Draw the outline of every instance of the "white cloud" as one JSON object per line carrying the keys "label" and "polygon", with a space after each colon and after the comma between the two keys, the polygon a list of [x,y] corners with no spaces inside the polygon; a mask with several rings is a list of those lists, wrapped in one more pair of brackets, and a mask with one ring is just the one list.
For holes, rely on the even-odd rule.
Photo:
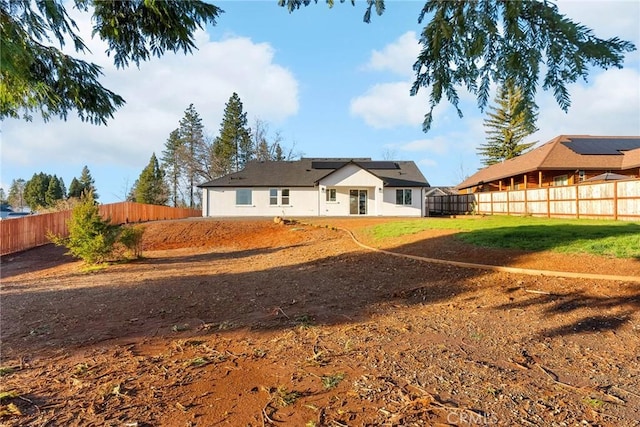
{"label": "white cloud", "polygon": [[350,109],[352,115],[361,117],[369,125],[378,129],[391,128],[404,125],[411,126],[417,126],[422,123],[427,106],[427,102],[424,96],[410,96],[409,92],[411,85],[408,81],[378,84],[370,88],[365,94],[352,99]]}
{"label": "white cloud", "polygon": [[398,148],[403,151],[408,151],[412,152],[421,151],[426,151],[434,153],[442,154],[446,153],[451,142],[444,137],[440,136],[435,138],[423,139],[414,140],[400,145]]}
{"label": "white cloud", "polygon": [[280,122],[298,111],[298,83],[294,75],[286,68],[276,63],[272,46],[267,43],[256,43],[245,37],[231,37],[218,41],[210,40],[207,32],[199,31],[196,35],[199,49],[189,55],[169,53],[141,64],[139,69],[133,64],[125,69],[117,70],[105,52],[106,46],[102,41],[90,38],[90,14],[85,13],[74,17],[84,35],[85,41],[93,53],[86,59],[102,66],[105,74],[100,81],[104,86],[124,97],[127,104],[117,111],[106,127],[83,123],[71,112],[67,121],[53,120],[46,124],[37,117],[31,122],[4,120],[2,132],[2,163],[30,166],[40,162],[64,164],[72,160],[81,163],[112,163],[141,167],[145,165],[153,151],[159,154],[170,132],[177,127],[185,109],[192,103],[200,114],[206,129],[217,134],[225,105],[232,93],[237,91],[251,122],[253,116],[267,121]]}
{"label": "white cloud", "polygon": [[[420,46],[415,32],[409,31],[387,45],[380,51],[374,50],[365,68],[369,70],[385,71],[401,76],[402,80],[373,85],[363,94],[352,99],[350,109],[351,114],[361,118],[370,126],[377,129],[389,129],[401,126],[409,126],[418,127],[422,125],[425,115],[429,110],[428,97],[430,93],[430,88],[421,88],[415,96],[409,95],[415,76],[412,66],[420,52]],[[433,127],[454,117],[458,120],[457,114],[445,97],[433,112]],[[475,112],[476,97],[468,92],[465,88],[459,87],[458,92],[460,100],[460,107],[464,113],[470,103]]]}
{"label": "white cloud", "polygon": [[640,15],[640,2],[631,0],[586,1],[582,0],[562,0],[557,2],[560,13],[565,14],[575,22],[578,22],[593,29],[596,36],[605,39],[616,37],[634,42],[637,48],[640,48],[637,44],[640,40],[640,29],[638,26],[638,18]]}
{"label": "white cloud", "polygon": [[384,47],[381,51],[373,50],[369,61],[366,68],[381,71],[389,71],[402,76],[414,76],[413,66],[421,49],[417,38],[415,32],[409,31],[402,35],[398,39]]}
{"label": "white cloud", "polygon": [[393,74],[403,76],[407,80],[376,84],[369,88],[366,93],[351,99],[350,111],[353,116],[360,117],[370,126],[377,129],[388,129],[400,126],[418,126],[423,122],[427,104],[426,97],[422,90],[417,96],[410,96],[412,68],[420,49],[415,32],[408,31],[379,51],[374,49],[364,69],[382,71],[389,71]]}
{"label": "white cloud", "polygon": [[434,167],[438,165],[438,162],[432,159],[428,158],[425,158],[418,160],[417,164],[420,166],[429,167]]}
{"label": "white cloud", "polygon": [[640,71],[632,69],[612,69],[604,72],[596,76],[588,86],[584,84],[573,84],[569,89],[572,104],[567,114],[562,111],[551,94],[547,93],[539,97],[540,112],[538,119],[538,126],[540,130],[532,138],[545,142],[560,134],[622,135],[640,135]]}

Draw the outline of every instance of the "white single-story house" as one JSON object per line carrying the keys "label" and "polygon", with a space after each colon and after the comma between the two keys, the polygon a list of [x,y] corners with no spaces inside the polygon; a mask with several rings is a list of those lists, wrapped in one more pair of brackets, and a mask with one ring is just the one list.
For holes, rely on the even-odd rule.
{"label": "white single-story house", "polygon": [[429,184],[413,161],[373,161],[369,158],[304,158],[294,161],[250,161],[243,170],[223,176],[201,185],[203,217],[254,216],[401,216],[414,217],[425,216],[425,192]]}

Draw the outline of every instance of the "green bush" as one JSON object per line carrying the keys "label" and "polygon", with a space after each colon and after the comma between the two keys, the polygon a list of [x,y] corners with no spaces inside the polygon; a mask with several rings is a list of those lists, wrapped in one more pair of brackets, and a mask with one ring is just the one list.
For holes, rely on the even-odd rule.
{"label": "green bush", "polygon": [[119,241],[126,249],[129,255],[135,258],[140,258],[142,254],[142,238],[144,231],[144,227],[140,226],[129,226],[127,227],[122,227],[120,232]]}
{"label": "green bush", "polygon": [[121,227],[110,224],[109,220],[103,220],[99,213],[99,209],[93,198],[93,194],[89,192],[83,196],[79,204],[75,206],[68,224],[69,237],[65,238],[49,234],[49,239],[58,246],[64,246],[69,249],[69,254],[82,260],[89,264],[95,264],[104,262],[110,259],[114,251],[115,244],[118,240]]}

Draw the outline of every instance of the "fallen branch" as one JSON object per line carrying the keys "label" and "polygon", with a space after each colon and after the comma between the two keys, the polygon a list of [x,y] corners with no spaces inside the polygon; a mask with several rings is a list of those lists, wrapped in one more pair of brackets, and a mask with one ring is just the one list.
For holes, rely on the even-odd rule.
{"label": "fallen branch", "polygon": [[575,390],[583,390],[583,387],[577,387],[567,383],[558,380],[558,376],[550,370],[537,363],[536,362],[536,366],[544,373],[555,383],[562,386]]}
{"label": "fallen branch", "polygon": [[640,394],[635,393],[617,386],[611,386],[623,392],[636,397],[639,398],[640,398]]}
{"label": "fallen branch", "polygon": [[622,399],[618,398],[618,397],[600,390],[595,389],[591,387],[577,387],[567,383],[558,380],[558,376],[550,370],[537,363],[536,364],[554,383],[576,391],[589,391],[600,394],[610,403],[623,404],[627,403]]}
{"label": "fallen branch", "polygon": [[265,419],[271,424],[275,424],[275,422],[267,415],[266,410],[269,405],[270,405],[271,401],[269,401],[266,406],[262,409],[263,420],[262,421],[263,427],[265,427],[266,426]]}
{"label": "fallen branch", "polygon": [[529,293],[540,294],[547,295],[551,295],[551,293],[549,292],[537,290],[533,290],[525,289],[524,291]]}

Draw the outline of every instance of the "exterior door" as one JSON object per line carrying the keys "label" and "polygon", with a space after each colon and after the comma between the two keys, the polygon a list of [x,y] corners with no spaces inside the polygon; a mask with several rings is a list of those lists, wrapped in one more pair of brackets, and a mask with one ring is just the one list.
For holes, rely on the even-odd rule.
{"label": "exterior door", "polygon": [[368,194],[367,190],[350,190],[350,215],[367,215],[367,206]]}

